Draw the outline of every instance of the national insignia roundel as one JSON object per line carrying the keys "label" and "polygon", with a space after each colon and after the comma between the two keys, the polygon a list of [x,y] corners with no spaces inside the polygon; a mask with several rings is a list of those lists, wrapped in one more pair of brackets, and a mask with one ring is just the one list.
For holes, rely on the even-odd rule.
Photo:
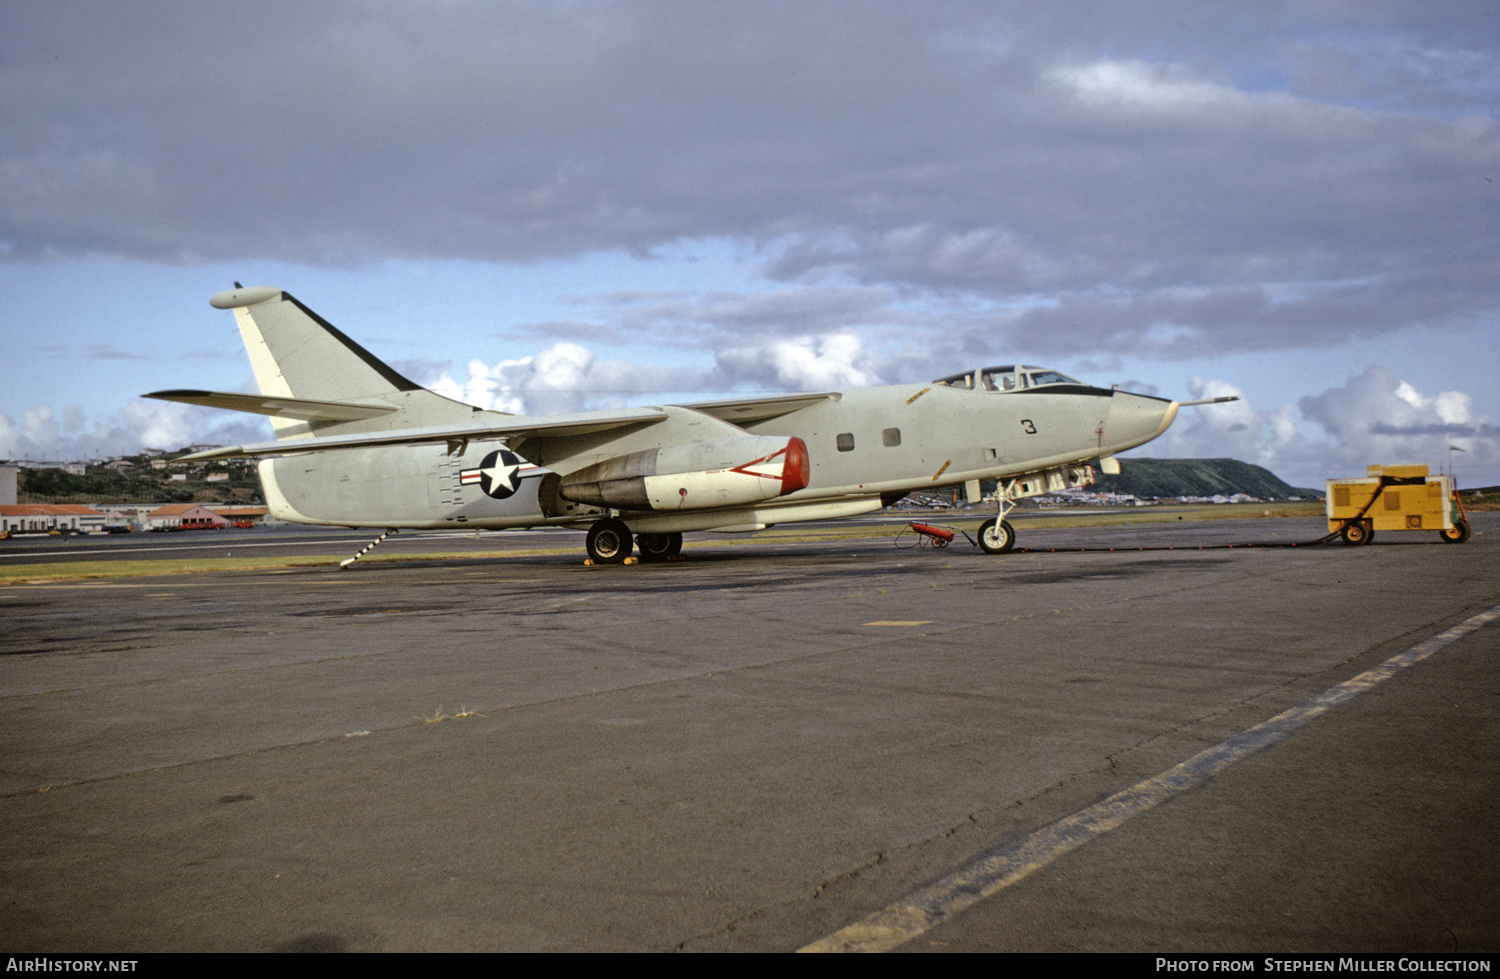
{"label": "national insignia roundel", "polygon": [[464,470],[460,473],[460,482],[465,485],[477,482],[484,493],[492,498],[504,499],[513,495],[521,484],[520,469],[523,463],[515,453],[503,449],[488,453],[483,459],[479,468]]}

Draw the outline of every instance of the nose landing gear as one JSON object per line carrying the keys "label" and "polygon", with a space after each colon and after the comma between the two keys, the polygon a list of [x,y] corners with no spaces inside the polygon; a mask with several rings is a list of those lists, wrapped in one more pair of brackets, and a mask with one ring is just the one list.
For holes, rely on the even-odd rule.
{"label": "nose landing gear", "polygon": [[1000,515],[981,525],[979,529],[979,545],[986,554],[1001,554],[1011,550],[1015,542],[1015,534],[1012,525]]}
{"label": "nose landing gear", "polygon": [[1016,479],[1000,485],[998,495],[998,512],[996,517],[980,525],[978,529],[978,544],[985,554],[1000,554],[1008,552],[1013,548],[1015,541],[1014,528],[1005,518],[1016,503],[1018,489],[1024,492],[1024,487],[1018,487]]}

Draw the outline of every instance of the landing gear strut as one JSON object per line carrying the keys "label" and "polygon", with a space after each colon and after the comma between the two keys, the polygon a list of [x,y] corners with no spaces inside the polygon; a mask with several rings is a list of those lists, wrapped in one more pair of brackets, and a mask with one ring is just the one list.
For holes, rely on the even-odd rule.
{"label": "landing gear strut", "polygon": [[586,539],[586,549],[589,557],[595,564],[616,564],[623,563],[632,551],[632,538],[628,526],[621,520],[613,517],[598,521],[589,529]]}
{"label": "landing gear strut", "polygon": [[1011,550],[1015,542],[1015,533],[1013,527],[1004,518],[1016,504],[1009,497],[1014,481],[999,486],[997,494],[999,512],[995,518],[982,524],[978,529],[979,545],[986,554],[1001,554]]}

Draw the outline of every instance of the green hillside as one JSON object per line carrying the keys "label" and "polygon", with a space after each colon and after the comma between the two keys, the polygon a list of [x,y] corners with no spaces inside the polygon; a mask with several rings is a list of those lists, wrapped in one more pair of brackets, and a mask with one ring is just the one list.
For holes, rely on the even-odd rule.
{"label": "green hillside", "polygon": [[[112,502],[171,503],[214,501],[260,501],[260,485],[254,468],[238,461],[191,466],[166,463],[174,468],[153,469],[151,457],[132,457],[133,467],[120,473],[103,466],[89,466],[86,475],[70,474],[59,468],[21,469],[17,475],[18,503],[86,504]],[[228,476],[224,481],[208,482],[205,477],[216,473]],[[172,480],[174,472],[186,476],[184,480]]]}
{"label": "green hillside", "polygon": [[1309,499],[1322,497],[1321,490],[1291,487],[1264,468],[1229,458],[1207,459],[1174,459],[1122,458],[1120,475],[1102,475],[1094,489],[1144,497],[1210,496],[1242,493],[1265,500],[1284,499],[1293,496]]}

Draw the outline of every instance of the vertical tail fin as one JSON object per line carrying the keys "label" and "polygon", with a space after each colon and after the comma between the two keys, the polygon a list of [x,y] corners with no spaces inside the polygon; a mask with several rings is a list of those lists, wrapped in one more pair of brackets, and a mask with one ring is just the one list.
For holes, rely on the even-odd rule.
{"label": "vertical tail fin", "polygon": [[326,421],[272,416],[278,439],[372,431],[470,420],[478,409],[430,392],[400,374],[287,293],[272,287],[240,287],[214,295],[210,300],[212,306],[233,311],[260,390],[265,397],[331,402],[351,402],[396,407],[399,411],[372,418]]}
{"label": "vertical tail fin", "polygon": [[218,293],[209,300],[214,307],[233,311],[262,394],[269,396],[339,400],[418,390],[420,386],[405,378],[284,291],[268,287],[250,287]]}

